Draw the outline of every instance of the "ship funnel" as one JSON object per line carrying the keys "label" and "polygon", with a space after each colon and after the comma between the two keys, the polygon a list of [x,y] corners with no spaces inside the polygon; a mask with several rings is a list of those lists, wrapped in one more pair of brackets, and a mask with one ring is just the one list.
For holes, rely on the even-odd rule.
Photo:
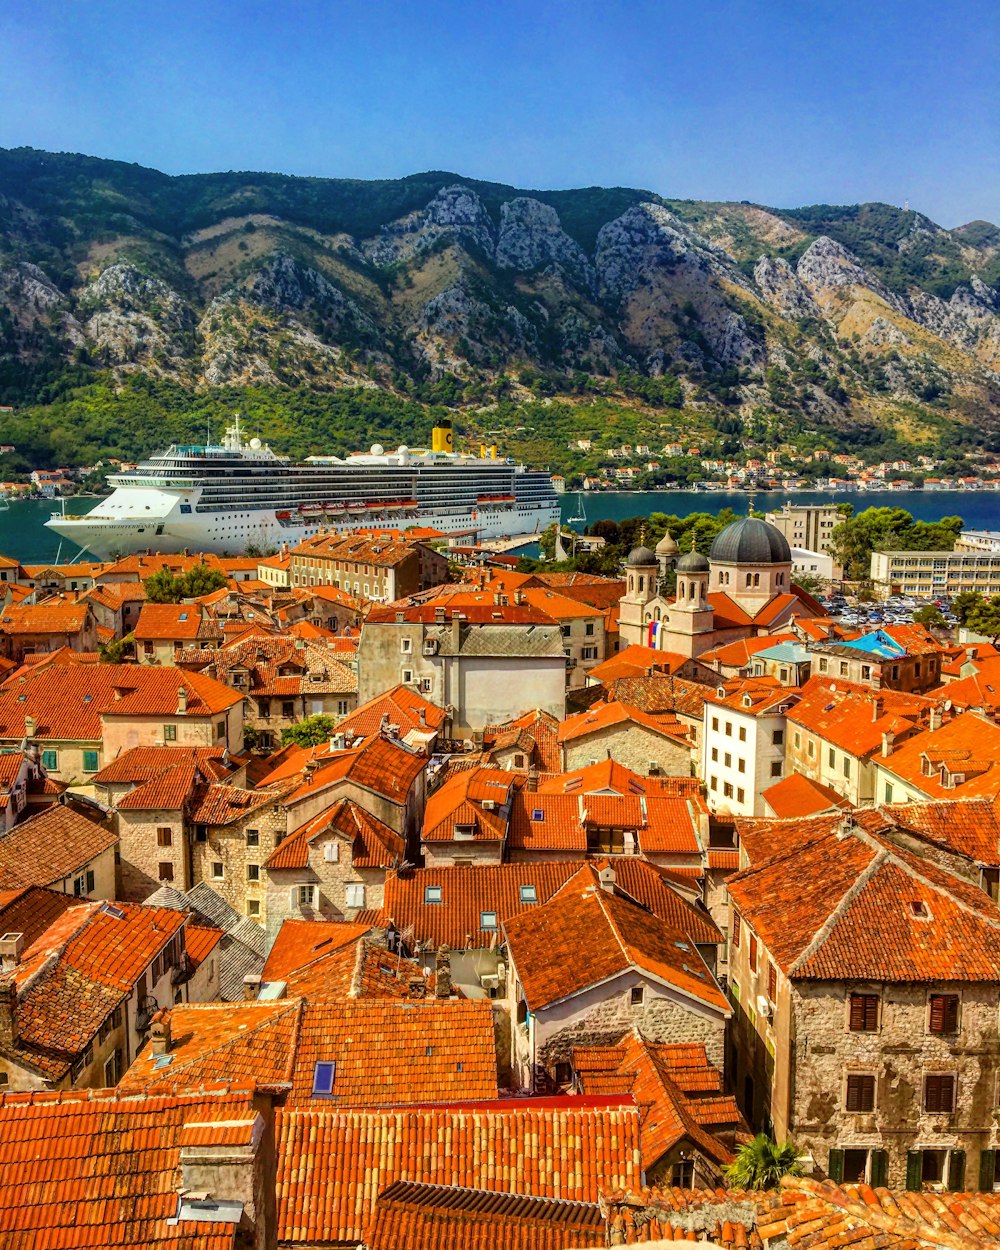
{"label": "ship funnel", "polygon": [[453,448],[453,435],[452,422],[448,419],[443,419],[432,428],[432,452],[451,452]]}

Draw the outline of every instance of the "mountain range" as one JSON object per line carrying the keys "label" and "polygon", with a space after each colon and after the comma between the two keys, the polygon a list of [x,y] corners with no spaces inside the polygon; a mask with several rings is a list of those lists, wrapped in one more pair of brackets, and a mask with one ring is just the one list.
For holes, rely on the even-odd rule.
{"label": "mountain range", "polygon": [[[470,428],[509,427],[515,442],[520,408],[553,400],[578,407],[584,433],[596,398],[638,412],[640,429],[689,431],[708,447],[728,438],[751,448],[781,441],[969,448],[1000,431],[1000,228],[980,220],[949,231],[915,210],[879,204],[782,210],[753,204],[673,200],[636,188],[528,191],[440,172],[374,182],[247,173],[170,176],[139,166],[77,155],[0,149],[0,402],[30,412],[36,435],[94,411],[94,396],[133,395],[138,384],[170,391],[172,415],[202,409],[212,398],[286,394],[293,409],[305,394],[440,404],[465,409]],[[40,455],[114,450],[115,424],[77,444],[42,444],[15,421],[14,433]],[[344,441],[334,406],[311,424],[301,449]],[[136,433],[120,426],[131,438],[163,442],[163,428]]]}

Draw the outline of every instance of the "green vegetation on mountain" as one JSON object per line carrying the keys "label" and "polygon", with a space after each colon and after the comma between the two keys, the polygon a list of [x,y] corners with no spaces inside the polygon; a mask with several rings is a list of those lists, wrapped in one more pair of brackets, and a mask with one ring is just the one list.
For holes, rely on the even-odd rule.
{"label": "green vegetation on mountain", "polygon": [[606,465],[618,444],[648,445],[655,464],[637,486],[698,480],[698,460],[661,450],[676,442],[713,456],[853,448],[875,456],[996,446],[1000,415],[1000,230],[982,221],[947,232],[918,213],[880,204],[775,210],[752,204],[672,200],[627,187],[533,192],[436,171],[394,180],[319,179],[239,172],[171,177],[136,165],[24,148],[0,151],[0,401],[18,410],[0,419],[0,438],[18,447],[9,469],[139,455],[174,438],[199,438],[209,422],[218,430],[237,408],[283,452],[346,451],[373,441],[423,443],[434,419],[446,408],[473,442],[482,437],[574,478]]}

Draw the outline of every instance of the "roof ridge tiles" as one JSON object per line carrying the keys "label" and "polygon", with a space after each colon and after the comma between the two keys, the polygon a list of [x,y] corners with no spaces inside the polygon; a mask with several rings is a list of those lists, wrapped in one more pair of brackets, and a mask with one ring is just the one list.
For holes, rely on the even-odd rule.
{"label": "roof ridge tiles", "polygon": [[879,847],[868,864],[850,885],[809,942],[790,965],[788,971],[791,976],[811,958],[823,943],[829,938],[851,903],[865,887],[878,869],[890,857],[885,847]]}
{"label": "roof ridge tiles", "polygon": [[[299,1021],[301,1017],[302,998],[287,1000],[287,1009],[273,1012],[256,1025],[246,1028],[237,1035],[230,1035],[216,1047],[200,1052],[185,1062],[180,1063],[175,1067],[171,1066],[170,1075],[171,1079],[187,1068],[202,1063],[208,1058],[229,1049],[235,1042],[240,1042],[271,1026],[291,1011],[297,1012]],[[228,1003],[217,1004],[191,1004],[201,1006],[215,1006],[231,1010],[233,1005]],[[288,1080],[291,1080],[291,1069],[294,1065],[294,1049],[290,1052]],[[247,1006],[258,1006],[258,1003],[248,1003]]]}

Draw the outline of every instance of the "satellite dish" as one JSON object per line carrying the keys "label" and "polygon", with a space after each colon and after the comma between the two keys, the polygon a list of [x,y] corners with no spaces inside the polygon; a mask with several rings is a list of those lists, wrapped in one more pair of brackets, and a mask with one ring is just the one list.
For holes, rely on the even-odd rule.
{"label": "satellite dish", "polygon": [[384,447],[380,444],[375,444],[371,446],[371,454],[374,456],[381,456],[384,452]]}
{"label": "satellite dish", "polygon": [[259,437],[253,437],[250,441],[249,445],[251,449],[258,450],[262,447],[262,443]]}

